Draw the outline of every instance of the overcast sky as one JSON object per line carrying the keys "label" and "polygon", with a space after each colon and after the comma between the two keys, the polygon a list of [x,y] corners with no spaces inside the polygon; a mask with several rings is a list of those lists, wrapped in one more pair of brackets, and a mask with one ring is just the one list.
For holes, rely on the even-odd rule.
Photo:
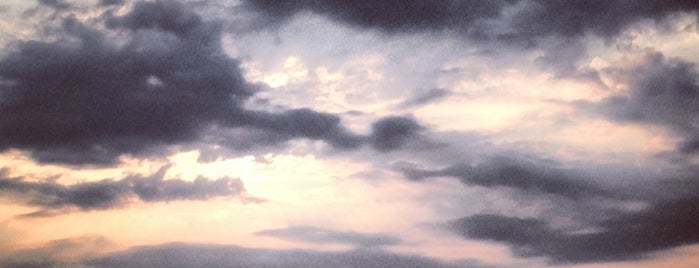
{"label": "overcast sky", "polygon": [[0,6],[0,267],[288,267],[695,267],[699,266],[699,15],[698,1],[421,0],[238,0],[137,1],[123,0],[7,0]]}

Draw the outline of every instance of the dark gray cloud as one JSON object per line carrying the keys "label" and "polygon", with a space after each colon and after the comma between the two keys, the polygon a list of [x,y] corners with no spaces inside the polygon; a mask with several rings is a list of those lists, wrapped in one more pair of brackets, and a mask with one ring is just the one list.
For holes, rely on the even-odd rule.
{"label": "dark gray cloud", "polygon": [[351,133],[342,127],[340,119],[337,115],[322,113],[307,109],[293,109],[280,114],[260,113],[248,114],[248,116],[235,119],[231,122],[236,125],[240,125],[267,130],[287,138],[304,137],[323,140],[338,148],[355,148],[363,144],[366,138],[362,136]]}
{"label": "dark gray cloud", "polygon": [[579,171],[557,168],[546,164],[503,157],[495,157],[477,165],[457,164],[441,169],[420,169],[409,163],[399,163],[394,167],[409,179],[421,181],[433,177],[451,177],[458,178],[463,184],[487,187],[506,187],[532,194],[549,194],[574,199],[582,199],[592,197],[611,197],[612,194],[598,186],[595,182],[584,176]]}
{"label": "dark gray cloud", "polygon": [[[561,218],[545,213],[535,217],[515,217],[504,215],[479,213],[450,222],[448,228],[460,235],[472,239],[489,240],[509,245],[515,254],[526,257],[544,257],[554,263],[574,263],[607,262],[642,259],[654,252],[699,243],[699,209],[696,205],[699,200],[699,185],[696,174],[696,168],[687,168],[686,170],[663,178],[655,178],[653,183],[606,190],[618,197],[632,197],[624,201],[609,199],[603,203],[589,203],[585,206],[597,206],[597,209],[570,210],[570,205],[565,203],[551,203],[555,208],[566,210],[563,216],[576,221],[575,225],[562,224]],[[581,196],[580,203],[594,199],[594,196]],[[609,208],[609,202],[617,204]]]}
{"label": "dark gray cloud", "polygon": [[301,12],[312,12],[358,28],[375,29],[390,33],[416,32],[455,31],[475,40],[497,40],[525,44],[537,43],[539,38],[549,36],[576,37],[591,33],[606,37],[615,36],[629,25],[644,19],[658,20],[676,12],[684,11],[696,13],[699,8],[697,1],[672,1],[654,0],[641,2],[622,0],[600,1],[513,0],[485,1],[459,1],[455,0],[441,1],[413,0],[409,1],[372,1],[368,0],[352,1],[344,1],[288,0],[284,1],[262,0],[245,0],[247,7],[258,12],[267,19],[267,23],[278,25]]}
{"label": "dark gray cloud", "polygon": [[390,151],[398,149],[402,147],[411,140],[416,138],[419,131],[425,128],[411,118],[399,116],[390,116],[382,119],[372,124],[372,134],[369,138],[369,141],[374,148],[380,151]]}
{"label": "dark gray cloud", "polygon": [[273,267],[278,268],[287,267],[291,268],[302,267],[390,267],[476,267],[476,265],[455,265],[419,256],[401,255],[375,250],[360,250],[340,252],[330,252],[303,250],[286,251],[282,250],[253,249],[231,246],[180,244],[166,244],[166,245],[146,247],[136,247],[124,252],[120,252],[97,258],[90,259],[84,262],[92,267],[248,267]]}
{"label": "dark gray cloud", "polygon": [[7,196],[12,200],[32,206],[41,207],[39,211],[25,215],[31,217],[51,216],[62,212],[66,209],[76,208],[82,210],[101,210],[119,207],[132,202],[133,197],[145,202],[150,202],[184,200],[203,200],[223,196],[238,196],[245,191],[242,181],[234,178],[224,177],[213,180],[198,176],[194,181],[186,181],[179,179],[163,179],[168,167],[167,166],[150,176],[131,176],[118,180],[105,179],[93,182],[85,182],[67,186],[52,181],[38,182],[27,181],[22,178],[10,178],[0,177],[0,194]]}
{"label": "dark gray cloud", "polygon": [[[244,109],[241,105],[255,93],[255,86],[244,81],[237,61],[226,56],[221,47],[221,28],[219,24],[205,21],[182,4],[175,1],[136,2],[131,12],[121,16],[113,16],[109,11],[103,15],[106,27],[120,35],[115,38],[93,26],[85,24],[71,16],[65,16],[61,23],[57,41],[19,41],[0,61],[0,94],[3,98],[0,102],[0,151],[14,148],[28,151],[38,161],[77,164],[112,164],[123,154],[141,155],[156,152],[168,145],[186,143],[200,139],[203,131],[214,126],[257,129],[275,137],[269,141],[275,143],[297,138],[306,138],[322,140],[337,148],[347,149],[365,145],[370,137],[354,134],[343,128],[339,116],[306,109],[298,109],[272,113]],[[381,151],[397,149],[405,135],[393,131],[380,126],[372,144]],[[397,119],[386,119],[391,123]]]}
{"label": "dark gray cloud", "polygon": [[383,234],[372,234],[347,231],[338,231],[309,226],[295,226],[281,229],[270,229],[259,231],[254,234],[258,235],[276,237],[282,239],[322,244],[348,244],[360,247],[372,247],[394,245],[402,243],[401,239],[394,236]]}
{"label": "dark gray cloud", "polygon": [[235,61],[224,57],[217,42],[217,32],[211,29],[212,25],[203,23],[196,16],[185,11],[184,7],[174,2],[161,1],[136,4],[133,12],[121,17],[111,19],[113,28],[122,25],[129,26],[133,31],[123,46],[110,43],[102,33],[74,19],[66,19],[62,25],[65,32],[78,41],[60,40],[55,42],[31,41],[21,43],[0,62],[0,76],[9,83],[0,90],[5,98],[0,107],[4,116],[0,124],[1,148],[18,148],[30,150],[34,157],[42,161],[108,163],[121,154],[143,152],[153,145],[176,143],[193,139],[197,136],[197,130],[215,119],[252,93],[251,87],[245,83]]}
{"label": "dark gray cloud", "polygon": [[124,3],[124,0],[100,0],[99,3],[100,5],[105,6],[116,5],[120,5]]}
{"label": "dark gray cloud", "polygon": [[[523,256],[544,256],[557,263],[575,263],[639,259],[654,251],[669,249],[674,247],[699,243],[699,206],[699,196],[664,200],[652,204],[646,209],[636,212],[628,212],[617,215],[599,215],[603,220],[589,232],[572,233],[554,228],[542,220],[530,218],[524,219],[496,215],[482,214],[467,217],[453,222],[450,227],[458,233],[470,238],[492,240],[510,245],[516,254]],[[592,218],[597,216],[587,215]]]}
{"label": "dark gray cloud", "polygon": [[636,1],[617,0],[607,1],[575,1],[533,0],[521,2],[527,7],[515,15],[512,21],[512,25],[518,25],[513,35],[528,36],[546,36],[550,35],[567,36],[580,36],[586,33],[592,33],[607,37],[615,36],[629,25],[645,19],[654,20],[659,20],[677,12],[689,12],[696,13],[699,8],[699,3],[692,1],[685,1],[681,0],[673,1],[653,0],[640,2]]}
{"label": "dark gray cloud", "polygon": [[441,1],[437,2],[424,0],[402,1],[397,0],[381,1],[341,1],[337,0],[327,1],[301,0],[282,1],[264,0],[245,0],[249,7],[259,11],[273,23],[281,23],[299,12],[308,11],[320,14],[345,23],[360,27],[374,28],[389,32],[436,30],[452,27],[458,27],[467,26],[476,22],[481,19],[496,17],[502,8],[509,5],[515,1]]}
{"label": "dark gray cloud", "polygon": [[680,145],[680,150],[687,153],[699,151],[699,75],[695,68],[695,64],[679,59],[669,59],[657,52],[652,52],[645,55],[638,64],[629,68],[611,68],[608,73],[627,79],[630,89],[623,94],[611,97],[592,107],[613,119],[624,122],[639,122],[664,126],[684,137],[686,141]]}
{"label": "dark gray cloud", "polygon": [[63,9],[67,9],[71,7],[71,5],[61,0],[38,0],[38,3],[42,5],[48,6],[58,10]]}

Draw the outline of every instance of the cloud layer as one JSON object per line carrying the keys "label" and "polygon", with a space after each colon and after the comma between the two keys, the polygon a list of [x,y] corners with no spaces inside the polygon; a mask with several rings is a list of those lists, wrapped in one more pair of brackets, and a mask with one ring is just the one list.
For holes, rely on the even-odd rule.
{"label": "cloud layer", "polygon": [[258,11],[272,24],[281,24],[296,14],[303,12],[312,12],[361,29],[375,29],[390,33],[433,32],[455,32],[475,40],[506,42],[530,45],[540,42],[544,37],[578,37],[591,33],[606,37],[613,37],[630,25],[646,19],[659,20],[677,12],[697,12],[699,4],[691,1],[659,1],[630,2],[624,0],[602,1],[573,1],[565,2],[545,0],[458,1],[454,0],[436,2],[423,0],[399,1],[322,1],[306,0],[296,1],[246,0],[248,8]]}
{"label": "cloud layer", "polygon": [[242,248],[229,246],[201,245],[175,244],[136,248],[128,251],[86,261],[87,264],[97,267],[144,267],[148,266],[165,267],[280,267],[386,267],[459,267],[427,258],[394,254],[381,251],[356,251],[336,252],[271,250]]}

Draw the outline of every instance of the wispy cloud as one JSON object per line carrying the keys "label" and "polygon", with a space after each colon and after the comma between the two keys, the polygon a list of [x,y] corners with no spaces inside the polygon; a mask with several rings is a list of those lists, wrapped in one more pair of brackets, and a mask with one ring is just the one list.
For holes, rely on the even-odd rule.
{"label": "wispy cloud", "polygon": [[487,187],[506,187],[533,194],[550,194],[575,199],[611,196],[609,192],[597,185],[591,180],[586,178],[579,172],[554,167],[547,164],[504,157],[495,157],[485,162],[472,165],[462,163],[439,169],[422,169],[414,167],[408,163],[396,163],[395,168],[411,180],[420,181],[435,177],[453,177],[459,179],[463,184]]}
{"label": "wispy cloud", "polygon": [[331,244],[335,243],[342,244],[348,244],[360,247],[372,247],[396,245],[403,242],[397,237],[385,234],[373,234],[348,231],[338,231],[309,226],[293,226],[287,228],[262,230],[255,233],[257,235],[275,237],[282,239],[294,240],[312,243],[327,244]]}
{"label": "wispy cloud", "polygon": [[227,177],[212,180],[202,177],[198,177],[192,181],[187,181],[179,179],[164,179],[168,166],[149,176],[142,176],[136,175],[117,180],[106,179],[93,182],[86,182],[70,185],[64,185],[51,181],[39,182],[27,181],[22,178],[0,178],[0,192],[17,202],[32,206],[40,207],[41,210],[22,216],[33,217],[52,216],[66,212],[65,209],[96,210],[112,209],[121,207],[132,202],[134,197],[142,202],[157,202],[183,200],[205,200],[216,197],[227,196],[231,197],[241,195],[245,190],[241,180]]}

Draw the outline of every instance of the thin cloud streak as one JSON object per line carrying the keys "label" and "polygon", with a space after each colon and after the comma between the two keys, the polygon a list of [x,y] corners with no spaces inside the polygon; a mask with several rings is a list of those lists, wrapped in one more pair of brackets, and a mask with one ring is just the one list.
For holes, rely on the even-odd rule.
{"label": "thin cloud streak", "polygon": [[165,179],[164,177],[169,167],[165,166],[151,176],[131,176],[118,180],[105,179],[100,181],[79,183],[67,186],[52,181],[40,182],[30,182],[20,178],[10,178],[0,177],[0,193],[7,196],[12,200],[26,205],[40,207],[41,210],[21,216],[28,217],[40,217],[53,216],[68,212],[66,209],[76,208],[83,211],[112,209],[122,207],[133,202],[133,197],[143,202],[162,202],[182,200],[205,200],[217,197],[230,197],[239,196],[245,192],[242,180],[226,177],[211,180],[200,176],[192,181],[187,181],[179,179]]}
{"label": "thin cloud streak", "polygon": [[612,197],[611,194],[578,172],[549,166],[544,164],[504,157],[495,157],[477,165],[457,164],[441,169],[422,169],[414,167],[408,163],[397,163],[394,168],[400,172],[409,180],[420,181],[435,177],[453,177],[465,184],[492,188],[497,187],[509,187],[533,195],[549,194],[572,199],[582,199],[594,197]]}
{"label": "thin cloud streak", "polygon": [[394,236],[383,234],[372,234],[347,231],[338,231],[309,226],[293,226],[288,228],[260,230],[254,235],[276,237],[282,239],[294,240],[312,243],[329,244],[337,243],[342,244],[348,244],[359,247],[375,247],[397,245],[402,243],[401,239]]}

